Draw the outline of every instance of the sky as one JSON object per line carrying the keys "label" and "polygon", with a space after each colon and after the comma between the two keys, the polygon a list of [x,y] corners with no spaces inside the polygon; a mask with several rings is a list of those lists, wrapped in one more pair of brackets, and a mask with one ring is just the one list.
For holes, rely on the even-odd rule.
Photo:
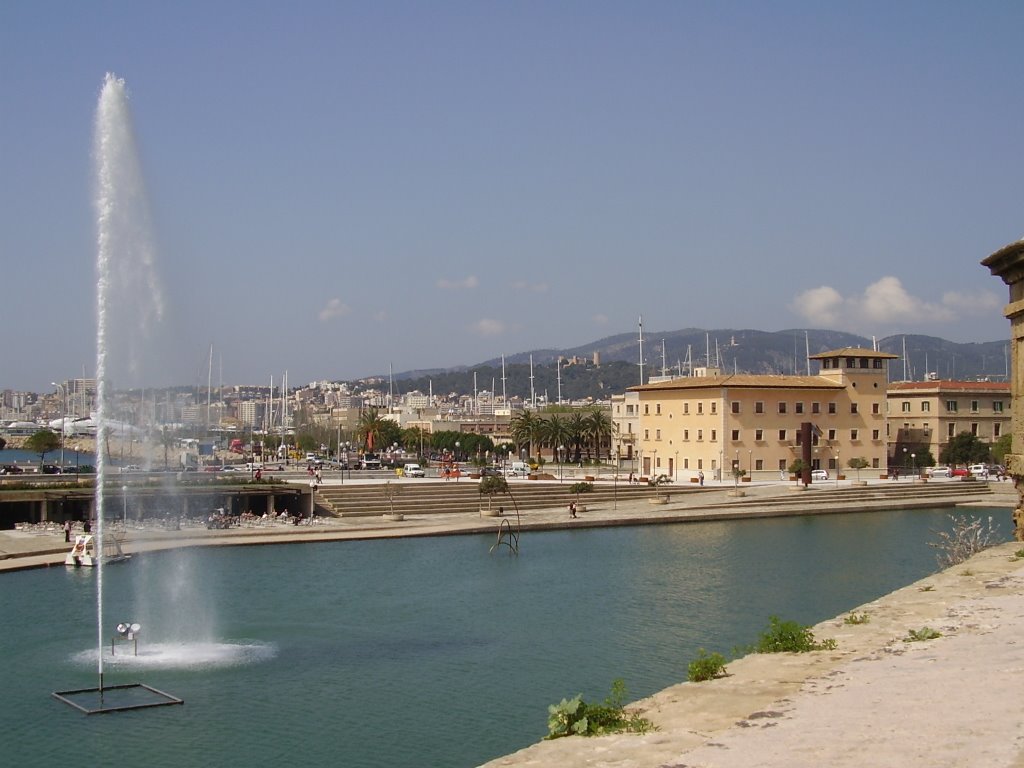
{"label": "sky", "polygon": [[[635,332],[642,314],[645,335],[684,328],[829,329],[872,335],[922,333],[959,341],[1005,340],[1007,288],[978,262],[1024,234],[1022,62],[1018,52],[1024,5],[1018,2],[432,2],[67,2],[8,0],[0,5],[0,324],[0,388],[54,391],[51,382],[95,373],[97,238],[93,144],[97,99],[108,71],[125,80],[147,201],[163,311],[162,330],[149,343],[158,361],[143,371],[113,370],[114,386],[278,382],[287,370],[289,385],[466,364],[541,348],[575,347],[614,334]],[[128,308],[150,300],[138,293],[123,300]]]}

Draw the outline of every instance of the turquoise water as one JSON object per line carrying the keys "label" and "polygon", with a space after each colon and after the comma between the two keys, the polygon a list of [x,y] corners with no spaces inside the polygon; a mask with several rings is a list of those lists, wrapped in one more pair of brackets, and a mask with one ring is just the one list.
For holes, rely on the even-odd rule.
{"label": "turquoise water", "polygon": [[[105,568],[107,627],[126,620],[141,622],[140,661],[106,663],[106,685],[140,681],[185,699],[185,706],[88,717],[50,697],[51,691],[96,686],[94,573],[56,568],[1,576],[0,606],[6,625],[0,644],[4,660],[4,763],[19,766],[50,766],[76,753],[104,766],[123,760],[148,767],[194,765],[472,766],[535,742],[546,733],[546,705],[577,693],[601,700],[615,678],[625,678],[629,698],[638,698],[685,679],[687,665],[700,647],[725,652],[754,640],[772,614],[810,624],[841,613],[935,571],[934,530],[949,528],[948,509],[523,534],[519,557],[487,553],[494,538],[481,536],[186,550],[137,556],[130,564]],[[971,515],[991,514],[1009,537],[1010,511],[970,510]]]}

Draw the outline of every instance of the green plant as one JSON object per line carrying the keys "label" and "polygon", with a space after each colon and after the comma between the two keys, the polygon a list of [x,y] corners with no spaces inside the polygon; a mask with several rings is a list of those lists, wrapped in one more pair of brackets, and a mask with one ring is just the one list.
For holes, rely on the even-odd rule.
{"label": "green plant", "polygon": [[1011,559],[1013,560],[1024,559],[1024,548],[1016,551],[1013,555]]}
{"label": "green plant", "polygon": [[701,682],[724,676],[726,672],[726,658],[718,653],[707,654],[706,650],[701,647],[697,658],[688,664],[688,681],[693,682]]}
{"label": "green plant", "polygon": [[934,590],[934,585],[925,585],[918,588],[918,591],[925,592],[935,591]]}
{"label": "green plant", "polygon": [[941,637],[941,633],[929,627],[923,627],[922,629],[918,630],[909,629],[907,637],[903,639],[903,642],[914,642],[930,640]]}
{"label": "green plant", "polygon": [[582,493],[588,493],[593,491],[593,484],[590,482],[581,481],[573,484],[568,487],[568,492],[577,495],[577,496]]}
{"label": "green plant", "polygon": [[860,470],[868,467],[869,463],[865,457],[854,457],[848,460],[847,465],[850,468],[856,470],[858,481],[860,478]]}
{"label": "green plant", "polygon": [[952,530],[935,532],[940,539],[936,542],[932,542],[928,545],[939,550],[937,559],[940,569],[945,569],[963,562],[975,554],[1000,542],[998,526],[993,523],[993,518],[989,516],[985,525],[979,517],[972,517],[948,515],[952,525]]}
{"label": "green plant", "polygon": [[488,510],[490,510],[492,505],[493,497],[499,494],[508,492],[508,482],[504,477],[491,475],[483,478],[480,482],[478,488],[479,494],[488,496]]}
{"label": "green plant", "polygon": [[836,648],[835,639],[828,639],[821,641],[816,641],[809,627],[801,625],[794,621],[783,621],[773,615],[769,620],[769,627],[761,635],[753,650],[757,653],[804,652],[819,650],[830,650]]}
{"label": "green plant", "polygon": [[618,732],[630,732],[645,733],[655,728],[651,722],[638,714],[626,712],[624,707],[625,685],[620,678],[613,682],[610,696],[601,704],[587,704],[583,699],[581,694],[548,707],[548,735],[544,738],[551,739],[572,735],[592,736]]}
{"label": "green plant", "polygon": [[865,624],[870,622],[870,616],[865,612],[859,613],[852,613],[844,618],[844,624],[849,625],[856,625]]}

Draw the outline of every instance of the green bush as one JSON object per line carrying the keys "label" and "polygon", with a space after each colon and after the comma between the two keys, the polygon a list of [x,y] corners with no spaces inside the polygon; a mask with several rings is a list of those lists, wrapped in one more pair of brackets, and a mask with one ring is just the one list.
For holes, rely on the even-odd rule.
{"label": "green bush", "polygon": [[941,633],[929,627],[924,627],[919,630],[909,630],[907,637],[903,639],[903,642],[913,642],[924,641],[934,639],[941,637]]}
{"label": "green bush", "polygon": [[794,621],[783,621],[773,615],[769,620],[769,626],[766,631],[762,633],[753,649],[757,653],[808,652],[818,650],[830,650],[836,648],[835,639],[828,639],[820,642],[816,641],[809,627],[801,625]]}
{"label": "green bush", "polygon": [[564,699],[558,704],[548,706],[548,733],[546,740],[572,735],[589,736],[620,732],[630,732],[645,733],[654,727],[648,720],[635,713],[631,714],[625,711],[623,701],[626,689],[623,680],[613,681],[611,694],[602,704],[587,704],[580,694],[571,699]]}
{"label": "green bush", "polygon": [[871,617],[865,612],[859,614],[855,613],[850,614],[844,618],[844,624],[851,625],[857,625],[869,623]]}
{"label": "green bush", "polygon": [[573,484],[568,487],[568,491],[569,493],[578,495],[582,493],[588,493],[593,491],[593,483],[582,481]]}
{"label": "green bush", "polygon": [[726,672],[726,658],[718,653],[707,654],[704,648],[700,648],[698,657],[688,664],[688,681],[693,682],[701,682],[724,676]]}

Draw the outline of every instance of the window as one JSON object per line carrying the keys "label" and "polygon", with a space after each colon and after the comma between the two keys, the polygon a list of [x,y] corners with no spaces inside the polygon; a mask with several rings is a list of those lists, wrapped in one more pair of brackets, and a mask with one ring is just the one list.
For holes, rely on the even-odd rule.
{"label": "window", "polygon": [[858,403],[854,402],[855,403],[851,403],[850,412],[852,414],[857,414],[858,412]]}
{"label": "window", "polygon": [[875,416],[880,414],[880,404],[876,402],[872,404],[872,412]]}
{"label": "window", "polygon": [[857,441],[859,438],[859,433],[858,429],[851,429],[850,436],[851,441]]}
{"label": "window", "polygon": [[812,406],[811,410],[812,414],[820,414],[821,411],[819,402],[812,402]]}
{"label": "window", "polygon": [[802,432],[800,431],[795,431],[795,443],[798,447],[802,445]]}
{"label": "window", "polygon": [[710,410],[711,414],[716,414],[717,412],[717,401],[712,401],[710,405]]}
{"label": "window", "polygon": [[697,414],[702,416],[703,412],[703,403],[702,401],[697,403]]}
{"label": "window", "polygon": [[795,414],[804,414],[804,402],[795,402]]}
{"label": "window", "polygon": [[901,412],[905,413],[909,413],[911,409],[911,403],[908,401],[903,401],[901,404]]}
{"label": "window", "polygon": [[730,405],[732,414],[740,414],[740,401],[732,401]]}
{"label": "window", "polygon": [[828,405],[828,413],[834,416],[837,412],[837,407],[835,402],[829,402]]}
{"label": "window", "polygon": [[874,429],[873,431],[872,429],[872,440],[876,441],[880,439],[880,432],[878,429]]}
{"label": "window", "polygon": [[689,441],[689,431],[688,429],[684,429],[683,434],[683,440],[685,441]]}
{"label": "window", "polygon": [[762,429],[758,429],[756,430],[755,431],[755,440],[758,441],[763,441],[763,431]]}
{"label": "window", "polygon": [[713,429],[710,434],[710,440],[713,442],[717,440],[717,431]]}
{"label": "window", "polygon": [[657,402],[656,407],[656,415],[661,415],[661,404]]}
{"label": "window", "polygon": [[689,403],[687,402],[683,404],[683,414],[688,416],[689,412]]}
{"label": "window", "polygon": [[946,402],[946,409],[947,413],[955,413],[958,411],[957,402],[956,400],[950,400]]}
{"label": "window", "polygon": [[971,434],[976,437],[978,436],[979,432],[978,426],[979,427],[978,423],[971,423]]}
{"label": "window", "polygon": [[697,433],[697,441],[702,441],[703,439],[703,430],[698,428]]}
{"label": "window", "polygon": [[778,404],[778,414],[787,414],[787,403],[781,400]]}
{"label": "window", "polygon": [[778,462],[778,469],[783,473],[786,469],[785,459],[779,459]]}
{"label": "window", "polygon": [[1001,435],[1001,423],[995,422],[993,425],[993,437],[998,439]]}
{"label": "window", "polygon": [[975,413],[978,412],[979,408],[979,401],[977,400],[972,400],[971,403],[971,412]]}
{"label": "window", "polygon": [[740,430],[735,429],[731,431],[731,440],[734,441],[739,441],[740,439]]}
{"label": "window", "polygon": [[644,432],[644,440],[648,440],[649,438],[649,429],[645,429]]}
{"label": "window", "polygon": [[659,441],[661,440],[661,431],[660,429],[656,429],[656,435],[655,439]]}
{"label": "window", "polygon": [[[873,363],[872,367],[875,369],[882,369],[882,359],[873,359],[872,362]],[[877,467],[877,459],[875,465]]]}
{"label": "window", "polygon": [[755,460],[755,470],[759,471],[763,471],[764,467],[763,464],[763,459],[759,459]]}
{"label": "window", "polygon": [[993,411],[997,413],[1002,413],[1004,410],[1004,406],[1002,401],[993,401]]}
{"label": "window", "polygon": [[780,429],[778,432],[778,438],[781,442],[786,440],[787,431],[784,429]]}
{"label": "window", "polygon": [[924,412],[930,412],[930,402],[926,401],[922,401],[921,404],[921,411]]}
{"label": "window", "polygon": [[757,401],[755,404],[755,414],[764,414],[764,403],[761,401]]}
{"label": "window", "polygon": [[829,429],[828,430],[828,435],[827,439],[830,441],[834,441],[836,438],[836,429],[832,428],[831,428]]}
{"label": "window", "polygon": [[953,438],[955,435],[955,423],[949,423],[947,431],[948,437]]}
{"label": "window", "polygon": [[644,415],[649,415],[649,404],[645,404],[644,407]]}

